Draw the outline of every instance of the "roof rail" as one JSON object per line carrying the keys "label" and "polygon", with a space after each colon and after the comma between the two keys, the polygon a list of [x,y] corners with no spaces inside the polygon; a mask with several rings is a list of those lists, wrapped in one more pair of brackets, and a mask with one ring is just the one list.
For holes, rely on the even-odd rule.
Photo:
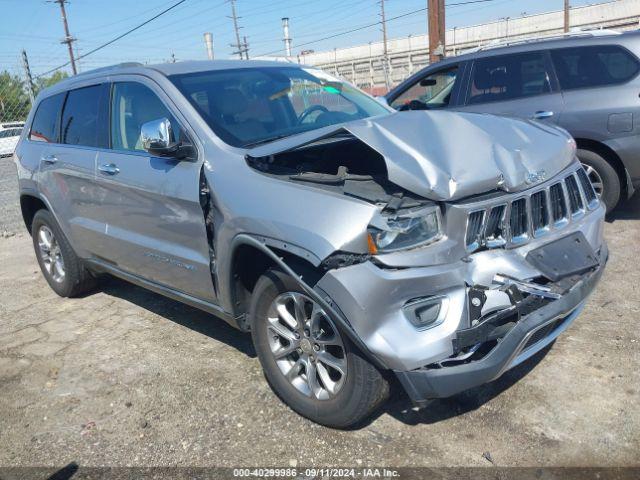
{"label": "roof rail", "polygon": [[617,35],[622,33],[618,31],[609,29],[593,29],[589,30],[585,29],[583,30],[575,30],[565,33],[542,35],[534,37],[527,37],[519,39],[507,39],[495,40],[485,45],[482,45],[472,49],[466,50],[465,53],[470,53],[508,46],[525,44],[574,37],[593,37]]}
{"label": "roof rail", "polygon": [[83,75],[98,73],[103,72],[114,70],[119,68],[136,67],[140,67],[144,64],[137,62],[123,62],[123,63],[102,67],[85,71],[78,74],[71,78],[74,78]]}

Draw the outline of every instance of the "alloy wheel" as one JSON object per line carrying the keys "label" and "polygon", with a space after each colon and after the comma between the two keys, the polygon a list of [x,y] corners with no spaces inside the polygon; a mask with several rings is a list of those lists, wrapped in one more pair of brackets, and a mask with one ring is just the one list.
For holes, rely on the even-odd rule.
{"label": "alloy wheel", "polygon": [[298,292],[286,292],[276,297],[270,306],[267,315],[267,330],[270,348],[278,367],[287,380],[302,394],[321,400],[326,400],[335,396],[343,386],[347,375],[347,361],[344,345],[337,329],[327,314],[317,303],[307,296]]}
{"label": "alloy wheel", "polygon": [[56,283],[63,283],[65,276],[65,268],[60,246],[55,237],[51,229],[47,225],[42,225],[38,231],[38,245],[41,259],[47,273]]}

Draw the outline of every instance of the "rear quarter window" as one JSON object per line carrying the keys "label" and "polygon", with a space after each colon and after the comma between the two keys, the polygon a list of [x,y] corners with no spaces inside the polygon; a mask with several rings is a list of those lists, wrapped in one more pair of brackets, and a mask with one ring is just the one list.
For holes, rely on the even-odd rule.
{"label": "rear quarter window", "polygon": [[64,99],[64,92],[44,99],[40,103],[37,108],[31,127],[29,135],[29,139],[33,141],[52,143],[56,143],[58,138],[58,134],[60,117],[60,113]]}
{"label": "rear quarter window", "polygon": [[552,50],[551,54],[561,88],[566,90],[619,84],[630,80],[638,74],[640,67],[638,59],[625,49],[614,45],[580,47]]}

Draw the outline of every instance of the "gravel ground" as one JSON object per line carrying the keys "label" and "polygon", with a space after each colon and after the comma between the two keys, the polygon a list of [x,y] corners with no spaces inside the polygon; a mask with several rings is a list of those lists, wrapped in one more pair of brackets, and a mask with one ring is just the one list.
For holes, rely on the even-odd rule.
{"label": "gravel ground", "polygon": [[0,169],[1,230],[19,234],[0,240],[0,466],[63,466],[75,461],[82,466],[328,466],[332,465],[441,466],[633,466],[640,464],[639,357],[640,273],[638,269],[640,229],[640,196],[623,206],[605,227],[612,257],[603,280],[576,323],[549,349],[490,384],[433,404],[416,413],[402,395],[396,395],[369,423],[351,431],[336,431],[313,424],[292,412],[274,395],[266,383],[248,338],[212,316],[117,280],[107,280],[97,292],[80,299],[59,299],[48,287],[37,266],[29,237],[23,233],[16,203],[14,166],[3,158]]}
{"label": "gravel ground", "polygon": [[16,168],[14,163],[11,157],[0,157],[0,235],[8,233],[15,233],[24,230],[24,224],[21,217],[17,191]]}

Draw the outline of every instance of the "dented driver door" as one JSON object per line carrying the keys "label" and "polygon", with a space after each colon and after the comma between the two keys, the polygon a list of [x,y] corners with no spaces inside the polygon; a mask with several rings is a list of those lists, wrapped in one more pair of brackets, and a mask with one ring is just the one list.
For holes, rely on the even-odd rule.
{"label": "dented driver door", "polygon": [[199,186],[202,161],[196,158],[178,160],[174,158],[152,156],[141,147],[140,128],[143,123],[160,118],[169,118],[177,135],[182,127],[177,118],[167,106],[169,102],[160,89],[151,82],[129,81],[113,82],[111,98],[111,148],[99,152],[96,164],[96,181],[100,204],[91,217],[99,222],[100,239],[94,242],[96,254],[125,271],[206,301],[215,301],[215,293],[211,276],[209,251],[203,211],[200,204]]}

